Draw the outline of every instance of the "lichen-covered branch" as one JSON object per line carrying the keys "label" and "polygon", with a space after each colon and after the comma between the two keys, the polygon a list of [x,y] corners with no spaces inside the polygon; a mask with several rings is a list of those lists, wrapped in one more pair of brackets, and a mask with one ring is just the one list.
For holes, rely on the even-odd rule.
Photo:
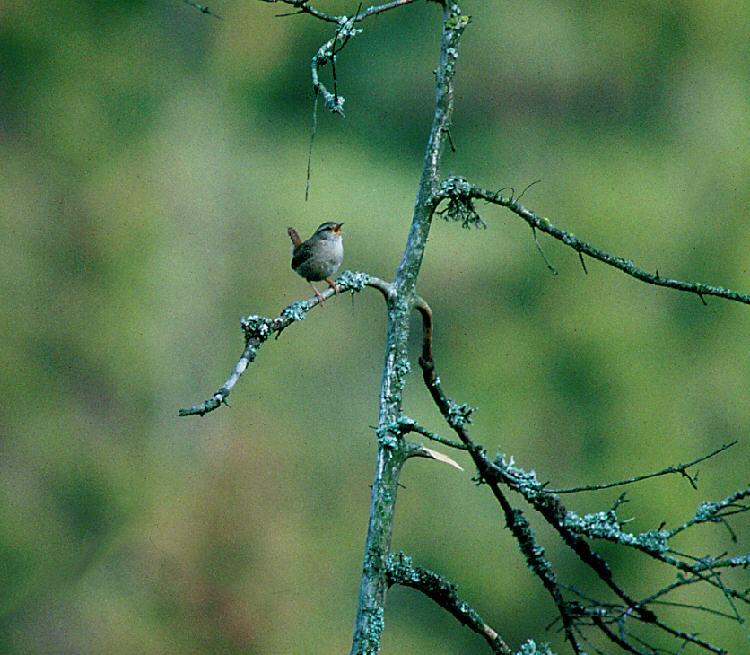
{"label": "lichen-covered branch", "polygon": [[[720,592],[733,611],[729,613],[702,606],[685,605],[743,622],[734,601],[750,604],[750,590],[733,589],[721,576],[727,570],[750,566],[750,555],[696,557],[675,551],[669,541],[696,525],[722,522],[733,533],[727,519],[749,510],[750,486],[718,501],[702,503],[693,516],[675,527],[630,534],[616,512],[624,499],[623,493],[609,510],[580,515],[563,505],[559,494],[609,489],[669,474],[682,474],[694,488],[698,479],[687,470],[731,447],[731,443],[690,462],[619,481],[553,491],[537,479],[534,471],[526,471],[501,455],[493,459],[470,437],[469,428],[475,408],[446,396],[433,357],[433,316],[431,308],[415,291],[433,216],[438,215],[467,227],[486,227],[476,207],[476,200],[507,208],[531,226],[535,245],[544,256],[536,232],[544,232],[576,251],[585,270],[584,254],[646,283],[696,294],[703,301],[709,295],[750,304],[750,296],[712,285],[678,280],[645,271],[630,261],[596,248],[521,205],[519,196],[488,191],[454,175],[440,182],[441,155],[450,138],[455,76],[461,37],[470,20],[452,0],[432,0],[442,8],[441,39],[437,65],[434,110],[406,245],[392,284],[363,273],[344,272],[337,278],[337,291],[359,291],[367,285],[380,291],[387,303],[387,331],[379,400],[376,462],[351,655],[376,655],[380,650],[386,594],[391,585],[400,584],[418,589],[484,638],[495,653],[510,655],[511,648],[457,593],[455,586],[435,573],[414,565],[410,558],[390,551],[400,473],[409,457],[427,457],[461,468],[452,458],[406,438],[411,433],[469,453],[478,471],[477,480],[491,490],[528,566],[554,601],[566,640],[576,655],[590,649],[602,653],[589,639],[584,629],[627,652],[652,655],[661,649],[648,644],[633,627],[660,632],[685,644],[718,654],[726,652],[695,633],[678,629],[658,616],[653,606],[680,604],[671,601],[671,593],[702,582]],[[282,3],[294,10],[281,16],[305,14],[335,26],[335,33],[316,50],[310,66],[314,93],[313,138],[319,97],[330,111],[343,115],[344,98],[337,92],[336,57],[360,30],[355,26],[365,19],[412,3],[415,0],[392,0],[364,8],[360,5],[352,15],[333,15],[320,10],[308,0],[262,0],[268,3]],[[207,400],[179,411],[180,415],[203,415],[226,403],[227,398],[264,343],[304,317],[314,307],[335,293],[330,288],[320,296],[292,303],[274,318],[252,315],[241,320],[246,345],[225,383]],[[639,601],[613,575],[608,562],[591,545],[603,540],[636,550],[672,568],[678,579]],[[408,354],[409,320],[413,309],[421,314],[423,327],[420,363],[423,380],[443,418],[459,439],[446,439],[404,414],[403,393],[410,367]],[[606,600],[590,597],[562,583],[528,517],[540,516],[605,586]],[[518,651],[524,655],[549,652],[529,641]],[[332,90],[321,81],[320,68],[331,64]],[[531,508],[525,512],[510,502],[518,496]],[[191,0],[182,0],[208,14],[208,8]]]}
{"label": "lichen-covered branch", "polygon": [[[179,416],[204,415],[227,403],[227,399],[236,384],[249,365],[255,360],[259,349],[273,334],[277,339],[285,329],[294,323],[303,320],[309,311],[322,302],[320,298],[314,295],[311,299],[297,301],[289,305],[276,318],[271,318],[254,315],[241,318],[241,326],[245,339],[245,346],[241,355],[224,384],[208,399],[200,403],[179,410]],[[392,292],[392,285],[378,278],[364,273],[345,271],[336,278],[337,290],[325,289],[320,296],[325,300],[337,293],[346,291],[359,292],[366,286],[377,289],[387,300]]]}
{"label": "lichen-covered branch", "polygon": [[[428,305],[422,302],[423,334],[423,355],[420,359],[424,381],[442,415],[471,455],[477,468],[479,480],[488,485],[502,508],[508,527],[514,535],[529,567],[540,579],[557,606],[566,636],[574,651],[581,652],[581,645],[578,639],[582,626],[592,625],[621,648],[634,648],[628,652],[649,653],[651,649],[640,650],[630,641],[606,627],[613,622],[637,621],[712,653],[724,653],[722,649],[696,635],[673,627],[659,618],[649,605],[688,583],[703,582],[719,589],[729,601],[737,599],[747,602],[748,593],[733,588],[721,579],[722,568],[750,567],[750,555],[709,557],[688,561],[672,553],[667,540],[698,523],[725,521],[727,517],[750,509],[743,501],[750,496],[750,488],[740,490],[719,501],[702,504],[691,519],[671,530],[658,529],[634,535],[623,530],[615,511],[623,500],[622,495],[609,511],[580,516],[565,507],[558,496],[537,479],[535,473],[526,471],[500,456],[490,461],[483,448],[472,441],[468,429],[474,408],[455,402],[444,393],[432,357],[433,317]],[[555,574],[522,513],[510,505],[499,485],[520,494],[558,533],[566,544],[609,588],[622,603],[616,605],[595,600],[586,606],[565,600]],[[595,552],[587,540],[599,539],[636,549],[679,571],[679,580],[640,602],[631,597],[615,579],[605,559]],[[686,469],[727,449],[726,445],[702,457],[687,463],[669,467],[649,476],[635,477],[632,481],[669,473],[686,474]],[[738,622],[743,621],[733,606]],[[611,640],[613,633],[622,641]]]}
{"label": "lichen-covered branch", "polygon": [[734,291],[723,287],[697,282],[679,280],[663,276],[658,271],[651,273],[637,266],[633,261],[611,254],[592,245],[570,233],[553,225],[548,219],[539,215],[522,205],[514,195],[504,195],[500,192],[493,192],[474,185],[460,177],[450,177],[443,182],[434,197],[435,207],[444,200],[448,200],[448,208],[444,214],[445,219],[461,221],[464,226],[484,225],[475,206],[474,200],[480,200],[506,208],[527,222],[533,229],[546,233],[582,255],[586,255],[645,283],[695,294],[705,303],[704,296],[713,296],[750,305],[750,295]]}
{"label": "lichen-covered branch", "polygon": [[466,626],[485,639],[493,653],[501,655],[512,655],[512,650],[497,632],[484,621],[478,613],[463,599],[458,594],[457,587],[442,576],[434,572],[415,565],[410,557],[401,552],[389,556],[387,562],[388,567],[387,571],[389,584],[397,584],[418,590],[452,614],[461,624]]}
{"label": "lichen-covered branch", "polygon": [[432,198],[439,185],[439,163],[453,109],[453,79],[456,69],[460,38],[469,21],[456,2],[442,1],[442,30],[438,63],[436,70],[436,91],[433,118],[425,154],[407,242],[393,282],[395,291],[388,303],[388,316],[384,364],[380,393],[378,425],[378,450],[372,490],[369,522],[351,655],[368,655],[378,653],[380,648],[380,636],[383,626],[383,611],[387,589],[387,559],[390,549],[399,473],[404,450],[398,429],[394,428],[402,414],[402,399],[406,376],[410,369],[407,349],[410,313],[415,301],[415,289],[434,210]]}
{"label": "lichen-covered branch", "polygon": [[420,311],[423,319],[423,355],[419,361],[423,374],[423,379],[436,405],[446,421],[466,447],[479,471],[480,480],[486,483],[501,506],[506,520],[506,524],[515,537],[531,571],[537,575],[557,606],[567,639],[576,654],[583,652],[582,647],[575,634],[572,607],[564,600],[554,572],[544,553],[544,548],[538,544],[527,520],[519,509],[513,508],[500,487],[496,476],[491,475],[492,465],[482,447],[475,444],[470,437],[466,425],[471,422],[472,407],[464,404],[458,404],[447,397],[444,393],[431,356],[432,346],[426,342],[432,339],[432,312],[423,305]]}
{"label": "lichen-covered branch", "polygon": [[[411,3],[415,0],[394,0],[378,5],[373,5],[364,9],[360,9],[350,16],[329,14],[313,6],[309,0],[261,0],[267,3],[273,4],[280,2],[296,9],[296,11],[276,15],[278,17],[302,14],[307,14],[322,21],[338,25],[335,34],[322,45],[318,49],[312,59],[311,66],[312,85],[316,98],[320,95],[324,100],[325,105],[328,110],[343,116],[344,97],[338,94],[336,87],[336,79],[335,70],[336,56],[351,38],[360,32],[354,25],[368,18]],[[334,89],[332,93],[320,80],[319,68],[330,63],[333,69]]]}
{"label": "lichen-covered branch", "polygon": [[740,504],[740,502],[750,497],[750,486],[734,493],[719,501],[709,502],[702,502],[693,516],[689,520],[678,526],[668,531],[668,538],[671,538],[699,523],[714,522],[714,523],[723,522],[729,516],[749,511],[750,507],[746,504]]}

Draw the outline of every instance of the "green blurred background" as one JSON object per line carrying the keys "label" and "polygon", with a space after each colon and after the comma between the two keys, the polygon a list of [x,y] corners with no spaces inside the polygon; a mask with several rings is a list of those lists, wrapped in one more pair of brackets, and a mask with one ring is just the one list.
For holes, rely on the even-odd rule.
{"label": "green blurred background", "polygon": [[[431,110],[440,11],[425,1],[368,21],[338,60],[339,91],[346,97],[347,118],[319,115],[309,203],[303,200],[312,105],[308,62],[331,28],[306,17],[273,18],[283,7],[247,0],[213,0],[218,21],[177,0],[0,1],[0,178],[3,404],[0,420],[0,652],[14,654],[348,653],[367,518],[384,326],[382,300],[374,293],[340,297],[267,346],[232,394],[232,407],[200,418],[177,418],[177,408],[205,399],[222,383],[241,350],[240,315],[274,313],[309,290],[289,268],[288,224],[307,234],[328,217],[346,221],[346,267],[391,278],[407,232]],[[446,154],[443,169],[490,188],[535,185],[523,198],[530,207],[586,240],[662,273],[750,291],[749,3],[700,2],[465,1],[463,9],[474,17],[461,46],[453,136],[459,151]],[[418,288],[436,312],[436,356],[447,392],[476,406],[475,439],[560,485],[616,479],[692,458],[730,439],[741,439],[731,454],[701,468],[699,493],[677,478],[635,488],[623,513],[636,531],[689,517],[701,499],[719,498],[748,481],[750,307],[651,288],[589,260],[585,276],[574,253],[540,236],[559,276],[547,272],[526,225],[505,211],[485,209],[486,232],[435,222]],[[486,489],[471,484],[472,466],[460,453],[464,473],[424,459],[407,464],[400,494],[394,545],[448,576],[515,648],[528,636],[559,643],[558,634],[544,631],[555,610],[516,550]],[[484,653],[484,643],[413,591],[395,589],[389,597],[383,653]],[[605,548],[637,596],[672,579],[645,559]],[[694,612],[682,615],[678,627],[713,634],[734,653],[750,652],[745,631]],[[705,528],[677,545],[690,552],[748,551],[749,524],[735,547],[723,527]],[[445,430],[414,374],[406,393],[406,411],[432,429]],[[564,581],[582,580],[581,569],[544,527],[535,524]],[[580,512],[610,507],[614,492],[571,502]],[[352,12],[357,2],[321,2],[323,9]]]}

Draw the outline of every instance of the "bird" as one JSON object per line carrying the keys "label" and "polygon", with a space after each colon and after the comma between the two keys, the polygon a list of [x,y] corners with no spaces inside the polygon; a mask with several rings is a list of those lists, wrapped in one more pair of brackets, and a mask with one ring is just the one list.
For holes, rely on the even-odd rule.
{"label": "bird", "polygon": [[344,254],[341,230],[343,223],[337,222],[324,222],[315,231],[309,239],[302,241],[294,227],[289,227],[287,231],[292,243],[292,257],[291,266],[294,271],[309,282],[319,300],[323,303],[324,297],[312,283],[325,280],[332,289],[337,293],[337,286],[331,279],[342,263]]}

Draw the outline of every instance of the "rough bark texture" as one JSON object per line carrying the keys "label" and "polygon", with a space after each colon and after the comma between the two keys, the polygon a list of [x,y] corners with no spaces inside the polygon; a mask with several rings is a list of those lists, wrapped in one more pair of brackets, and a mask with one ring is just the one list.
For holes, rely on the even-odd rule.
{"label": "rough bark texture", "polygon": [[409,319],[415,300],[415,289],[432,220],[439,183],[439,161],[449,129],[453,105],[453,77],[457,60],[460,36],[468,22],[468,17],[462,16],[456,3],[442,3],[443,23],[439,62],[436,73],[436,94],[434,115],[425,155],[407,243],[394,280],[394,291],[388,299],[388,320],[384,366],[380,392],[377,463],[372,488],[370,513],[352,650],[352,655],[361,655],[379,652],[386,592],[388,588],[387,559],[390,551],[399,476],[402,466],[409,453],[398,426],[402,411],[402,397],[405,380],[410,368],[407,350]]}

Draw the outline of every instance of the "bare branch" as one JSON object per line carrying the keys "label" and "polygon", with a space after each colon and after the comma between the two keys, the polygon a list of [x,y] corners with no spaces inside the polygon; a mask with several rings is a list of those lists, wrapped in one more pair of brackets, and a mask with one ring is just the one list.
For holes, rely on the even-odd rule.
{"label": "bare branch", "polygon": [[693,488],[697,489],[696,479],[686,473],[687,469],[692,467],[699,463],[709,459],[732,447],[738,443],[736,440],[729,443],[725,444],[705,455],[683,464],[668,466],[658,471],[652,473],[636,476],[615,482],[586,485],[576,487],[557,489],[548,489],[548,493],[564,494],[594,491],[628,485],[645,480],[661,476],[672,474],[680,474],[687,478]]}

